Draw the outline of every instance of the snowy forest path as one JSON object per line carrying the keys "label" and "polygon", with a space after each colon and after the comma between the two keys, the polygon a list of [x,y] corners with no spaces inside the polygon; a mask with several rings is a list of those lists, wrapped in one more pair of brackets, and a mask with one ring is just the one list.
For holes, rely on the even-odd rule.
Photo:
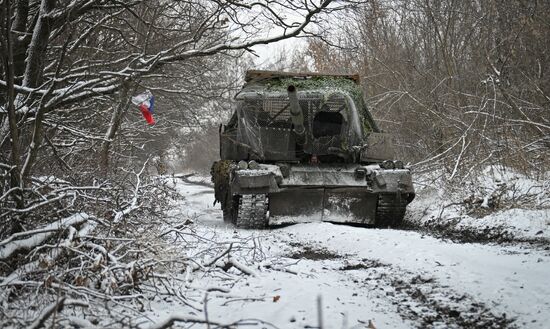
{"label": "snowy forest path", "polygon": [[193,219],[196,230],[220,240],[257,238],[263,258],[260,262],[241,257],[241,261],[254,270],[255,275],[244,277],[231,288],[233,297],[213,298],[209,300],[209,314],[212,319],[228,321],[246,318],[260,318],[280,328],[299,328],[318,325],[317,298],[321,300],[323,324],[327,328],[364,328],[370,320],[379,328],[437,327],[500,328],[545,328],[550,321],[550,287],[547,283],[550,273],[550,255],[549,251],[529,249],[525,245],[515,246],[451,242],[411,231],[366,228],[326,223],[307,223],[265,230],[241,230],[223,222],[221,210],[213,206],[213,193],[210,188],[187,183],[175,185],[184,197],[180,214]]}

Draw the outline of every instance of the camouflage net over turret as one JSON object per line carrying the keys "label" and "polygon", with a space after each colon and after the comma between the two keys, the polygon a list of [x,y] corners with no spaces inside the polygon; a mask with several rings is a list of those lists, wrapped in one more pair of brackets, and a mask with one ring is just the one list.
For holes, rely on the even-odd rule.
{"label": "camouflage net over turret", "polygon": [[265,92],[284,92],[289,85],[293,85],[299,90],[317,90],[329,95],[333,93],[345,93],[351,96],[361,116],[365,119],[363,123],[366,132],[371,131],[379,132],[379,130],[376,124],[366,106],[363,95],[363,91],[360,85],[355,81],[349,78],[336,76],[314,76],[307,79],[297,79],[290,77],[283,77],[274,79],[254,80],[249,81],[242,90],[253,90],[258,91],[265,90]]}
{"label": "camouflage net over turret", "polygon": [[[293,137],[287,132],[293,129],[289,100],[287,90],[288,86],[294,86],[298,92],[299,104],[303,112],[303,118],[306,134],[304,152],[310,154],[327,154],[328,148],[346,149],[350,146],[361,144],[365,133],[378,130],[370,116],[365,117],[366,110],[362,97],[361,87],[349,79],[332,77],[316,77],[309,79],[280,78],[257,81],[250,81],[236,97],[239,102],[237,112],[239,121],[237,138],[239,142],[244,144],[257,158],[262,159],[266,158],[265,147],[265,130],[277,129],[281,131],[277,136],[279,143],[288,145]],[[317,120],[325,120],[323,125],[317,124]],[[331,124],[335,132],[330,132]],[[350,131],[342,135],[340,131]]]}

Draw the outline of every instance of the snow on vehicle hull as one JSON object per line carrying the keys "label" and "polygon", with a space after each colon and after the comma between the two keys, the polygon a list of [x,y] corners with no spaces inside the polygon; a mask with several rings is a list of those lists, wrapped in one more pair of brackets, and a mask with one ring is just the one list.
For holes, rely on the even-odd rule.
{"label": "snow on vehicle hull", "polygon": [[368,189],[364,188],[317,188],[307,189],[297,188],[287,190],[269,195],[269,216],[268,221],[269,225],[275,225],[291,223],[323,221],[330,222],[364,224],[375,224],[376,204],[378,199],[376,194],[369,193]]}
{"label": "snow on vehicle hull", "polygon": [[[257,164],[257,169],[241,169],[234,163],[223,168],[232,168],[229,174],[215,182],[218,192],[225,179],[225,191],[216,197],[223,203],[231,203],[231,209],[226,220],[246,226],[247,221],[252,221],[255,229],[271,225],[290,223],[324,221],[328,222],[349,223],[382,226],[391,226],[401,221],[405,212],[405,207],[414,197],[414,191],[410,173],[407,169],[386,170],[377,165],[361,165],[357,164],[337,165],[323,165],[283,164],[279,165]],[[258,196],[251,200],[249,196]]]}

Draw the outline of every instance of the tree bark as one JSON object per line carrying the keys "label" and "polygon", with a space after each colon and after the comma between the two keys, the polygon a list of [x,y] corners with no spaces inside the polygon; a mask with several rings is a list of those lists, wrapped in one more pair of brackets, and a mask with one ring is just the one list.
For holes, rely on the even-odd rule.
{"label": "tree bark", "polygon": [[109,154],[110,148],[120,126],[124,118],[128,108],[130,104],[129,82],[122,82],[119,94],[119,101],[112,114],[110,122],[109,127],[105,135],[104,140],[101,146],[100,155],[100,166],[101,172],[105,175],[107,174],[109,167]]}
{"label": "tree bark", "polygon": [[50,23],[47,15],[55,8],[56,0],[42,0],[40,6],[38,18],[30,44],[27,51],[26,64],[23,80],[23,86],[28,87],[36,87],[41,81],[43,74],[44,61],[51,31]]}
{"label": "tree bark", "polygon": [[[5,67],[7,86],[7,106],[11,151],[10,157],[11,163],[13,167],[10,173],[10,187],[15,189],[12,195],[17,208],[21,209],[24,208],[24,201],[21,187],[20,176],[20,160],[19,139],[17,123],[17,117],[15,111],[14,100],[15,96],[14,87],[14,74],[13,55],[11,29],[11,10],[9,1],[4,1],[6,17],[6,27],[5,32],[6,48]],[[11,225],[11,233],[15,233],[21,230],[21,226],[17,218],[13,218]]]}
{"label": "tree bark", "polygon": [[16,37],[13,41],[14,41],[13,48],[13,57],[14,71],[15,79],[23,75],[25,68],[26,45],[30,38],[26,37],[29,9],[29,5],[28,0],[18,0],[16,6],[15,18],[11,25],[12,32],[15,33]]}

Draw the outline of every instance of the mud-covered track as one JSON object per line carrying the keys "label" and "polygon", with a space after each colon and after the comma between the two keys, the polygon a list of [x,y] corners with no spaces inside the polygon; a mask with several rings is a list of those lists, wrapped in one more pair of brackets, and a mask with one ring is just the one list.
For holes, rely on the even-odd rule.
{"label": "mud-covered track", "polygon": [[239,201],[236,220],[236,226],[240,228],[255,229],[261,229],[267,227],[267,218],[266,218],[268,206],[267,198],[265,194],[249,194],[240,196]]}

